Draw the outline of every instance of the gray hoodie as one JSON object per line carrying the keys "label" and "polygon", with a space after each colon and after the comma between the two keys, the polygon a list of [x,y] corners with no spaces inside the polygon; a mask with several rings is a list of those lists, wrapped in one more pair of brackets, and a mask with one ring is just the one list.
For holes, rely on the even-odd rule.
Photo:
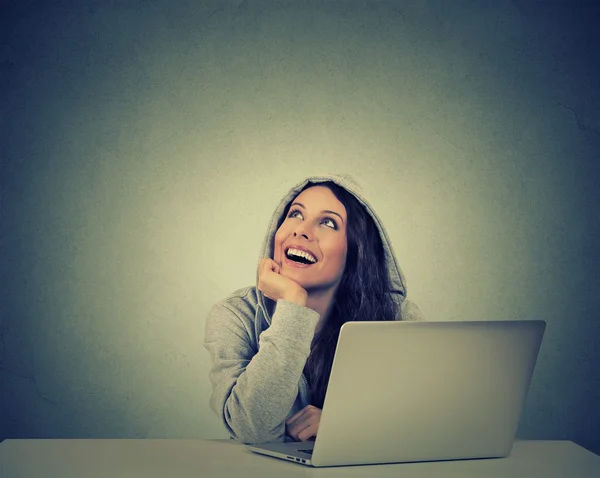
{"label": "gray hoodie", "polygon": [[[258,443],[292,440],[286,433],[285,420],[310,404],[310,391],[303,372],[320,315],[311,309],[285,300],[272,301],[253,285],[236,291],[212,307],[206,321],[204,348],[209,352],[212,362],[210,377],[213,389],[209,404],[233,438],[245,443]],[[423,320],[422,314],[416,305],[407,300],[405,279],[392,250],[386,231],[357,184],[347,176],[323,176],[308,177],[290,190],[272,216],[259,258],[273,258],[273,240],[281,217],[287,204],[298,195],[306,184],[333,181],[354,195],[372,217],[379,230],[386,254],[389,273],[393,288],[402,292],[397,294],[400,313],[398,320]]]}

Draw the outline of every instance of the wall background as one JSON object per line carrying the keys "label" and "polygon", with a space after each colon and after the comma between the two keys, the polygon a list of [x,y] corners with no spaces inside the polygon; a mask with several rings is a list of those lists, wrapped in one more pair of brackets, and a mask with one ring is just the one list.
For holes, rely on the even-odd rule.
{"label": "wall background", "polygon": [[595,2],[529,1],[281,2],[248,0],[213,2],[3,2],[2,76],[1,271],[2,437],[226,437],[209,408],[208,353],[201,347],[205,317],[211,305],[235,289],[254,283],[258,254],[269,217],[285,191],[306,174],[346,171],[359,181],[386,225],[407,278],[410,296],[431,320],[545,318],[547,330],[518,435],[525,438],[568,439],[600,453],[600,215],[600,153],[599,35],[591,29],[600,16]]}

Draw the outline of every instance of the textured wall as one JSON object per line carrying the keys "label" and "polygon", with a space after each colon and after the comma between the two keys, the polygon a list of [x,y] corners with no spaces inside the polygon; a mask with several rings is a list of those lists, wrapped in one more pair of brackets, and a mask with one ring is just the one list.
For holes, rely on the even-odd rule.
{"label": "textured wall", "polygon": [[307,174],[344,171],[358,179],[387,226],[409,284],[409,295],[431,320],[544,318],[549,324],[519,431],[521,437],[571,439],[600,453],[600,383],[600,245],[600,112],[598,34],[591,32],[600,10],[588,2],[291,2],[231,2],[106,2],[102,1],[4,4],[2,63],[2,437],[225,437],[209,407],[208,356],[201,346],[205,317],[211,305],[233,290],[253,283],[260,245],[272,211],[287,188]]}

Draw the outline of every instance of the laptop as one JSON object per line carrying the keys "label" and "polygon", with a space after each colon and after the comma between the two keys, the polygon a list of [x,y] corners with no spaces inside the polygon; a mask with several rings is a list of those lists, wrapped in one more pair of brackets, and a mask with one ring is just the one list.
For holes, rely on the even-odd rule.
{"label": "laptop", "polygon": [[341,328],[317,436],[314,441],[259,444],[247,446],[250,451],[316,467],[504,457],[510,454],[546,325],[543,320],[516,320],[508,321],[382,322],[348,322]]}

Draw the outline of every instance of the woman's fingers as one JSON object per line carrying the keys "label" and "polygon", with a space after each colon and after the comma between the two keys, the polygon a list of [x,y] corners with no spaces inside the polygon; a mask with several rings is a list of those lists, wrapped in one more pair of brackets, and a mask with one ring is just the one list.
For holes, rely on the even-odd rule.
{"label": "woman's fingers", "polygon": [[257,288],[267,297],[275,301],[283,299],[295,302],[302,306],[306,305],[307,292],[296,282],[280,273],[281,269],[280,264],[269,258],[263,258],[259,265]]}
{"label": "woman's fingers", "polygon": [[288,431],[289,435],[296,440],[304,441],[316,436],[318,430],[319,424],[319,417],[313,417],[305,420],[301,419],[294,423]]}
{"label": "woman's fingers", "polygon": [[259,266],[260,272],[263,273],[270,271],[274,272],[278,274],[279,274],[280,268],[280,267],[276,262],[269,258],[263,258],[260,263]]}
{"label": "woman's fingers", "polygon": [[286,423],[289,435],[296,440],[304,441],[316,436],[320,422],[321,410],[319,408],[309,405],[287,420]]}
{"label": "woman's fingers", "polygon": [[302,430],[297,434],[298,438],[298,440],[302,441],[306,441],[312,438],[317,436],[317,435],[319,423],[318,421],[310,424],[309,426]]}
{"label": "woman's fingers", "polygon": [[274,296],[272,288],[269,285],[268,275],[274,272],[274,270],[277,266],[275,262],[269,258],[263,258],[260,262],[259,266],[258,283],[258,288],[269,298],[276,300]]}
{"label": "woman's fingers", "polygon": [[260,263],[260,272],[262,273],[272,270],[270,263],[272,260],[268,258],[263,258]]}
{"label": "woman's fingers", "polygon": [[273,260],[269,258],[270,259],[267,259],[268,266],[270,271],[274,272],[278,274],[280,270],[280,268],[278,264]]}
{"label": "woman's fingers", "polygon": [[295,421],[307,411],[312,405],[309,405],[304,408],[288,419],[286,420],[286,424],[290,424],[294,422]]}

